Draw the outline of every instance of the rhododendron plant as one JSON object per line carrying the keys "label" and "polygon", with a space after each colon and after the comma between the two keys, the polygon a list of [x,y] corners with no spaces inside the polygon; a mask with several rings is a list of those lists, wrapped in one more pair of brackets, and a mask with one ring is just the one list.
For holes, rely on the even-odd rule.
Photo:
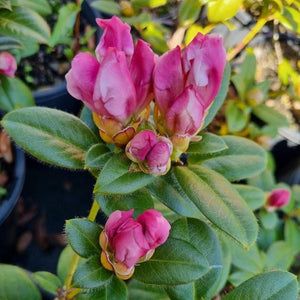
{"label": "rhododendron plant", "polygon": [[133,210],[128,211],[116,211],[112,213],[106,223],[105,227],[100,236],[100,245],[102,249],[101,257],[101,261],[104,267],[109,270],[113,270],[120,279],[128,279],[133,275],[134,267],[137,262],[141,262],[149,260],[153,254],[155,249],[166,241],[169,234],[170,226],[167,220],[157,210],[147,210],[135,220],[132,218]]}
{"label": "rhododendron plant", "polygon": [[6,52],[1,52],[0,55],[0,74],[2,74],[9,77],[14,77],[15,73],[17,69],[17,66],[15,58],[10,53]]}
{"label": "rhododendron plant", "polygon": [[273,190],[272,190],[267,197],[267,200],[265,206],[268,211],[273,211],[279,208],[288,204],[290,200],[291,194],[289,190],[282,188],[278,188]]}

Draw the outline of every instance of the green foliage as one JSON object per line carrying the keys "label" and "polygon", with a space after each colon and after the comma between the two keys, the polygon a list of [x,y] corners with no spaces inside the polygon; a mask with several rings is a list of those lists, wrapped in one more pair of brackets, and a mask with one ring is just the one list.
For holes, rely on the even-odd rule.
{"label": "green foliage", "polygon": [[56,294],[58,289],[63,285],[61,281],[58,277],[51,273],[43,271],[39,271],[41,272],[34,272],[32,276],[39,286],[41,288],[52,294]]}
{"label": "green foliage", "polygon": [[100,11],[111,15],[120,15],[121,13],[120,7],[119,4],[110,0],[99,0],[97,1],[93,1],[91,4],[91,6]]}
{"label": "green foliage", "polygon": [[0,36],[0,51],[5,51],[15,49],[21,49],[23,46],[21,42],[14,38],[8,37],[4,37]]}
{"label": "green foliage", "polygon": [[273,271],[262,274],[256,276],[248,280],[228,294],[222,299],[227,300],[234,300],[238,299],[251,300],[256,299],[265,300],[269,299],[276,300],[288,299],[295,300],[297,299],[298,289],[297,284],[296,277],[290,273],[281,271]]}
{"label": "green foliage", "polygon": [[48,2],[47,0],[37,0],[33,1],[29,0],[12,0],[12,5],[18,6],[22,6],[32,10],[41,15],[41,16],[45,16],[49,15],[52,11],[51,7]]}
{"label": "green foliage", "polygon": [[247,205],[234,188],[224,177],[212,170],[199,166],[192,166],[187,168],[179,167],[175,167],[166,175],[159,178],[153,183],[146,188],[163,203],[179,214],[181,215],[203,219],[207,218],[212,224],[248,248],[255,241],[257,234],[257,225],[253,214]]}
{"label": "green foliage", "polygon": [[6,115],[2,121],[2,125],[11,137],[24,149],[37,158],[45,162],[59,166],[75,169],[83,169],[85,161],[85,154],[92,145],[98,142],[96,137],[90,130],[81,120],[70,114],[53,109],[38,107],[30,107],[13,111]]}
{"label": "green foliage", "polygon": [[207,6],[207,16],[209,21],[214,23],[221,22],[225,21],[235,16],[237,12],[243,1],[243,0],[214,0],[212,1],[208,1]]}
{"label": "green foliage", "polygon": [[200,14],[200,10],[202,5],[200,0],[184,0],[180,2],[179,11],[179,26],[184,27],[192,25],[196,20]]}
{"label": "green foliage", "polygon": [[0,75],[1,84],[0,85],[0,109],[7,112],[12,110],[26,107],[30,106],[34,106],[34,99],[29,89],[20,79],[16,78],[12,78]]}
{"label": "green foliage", "polygon": [[76,253],[82,257],[87,258],[93,255],[96,255],[102,252],[99,244],[99,237],[102,230],[99,225],[89,220],[85,219],[72,219],[66,221],[66,231],[68,240],[71,246]]}
{"label": "green foliage", "polygon": [[154,176],[140,172],[132,172],[130,169],[131,162],[127,158],[123,152],[116,154],[108,160],[98,178],[94,190],[95,193],[106,194],[124,194],[131,193],[147,185],[155,180]]}
{"label": "green foliage", "polygon": [[34,300],[41,300],[42,298],[40,293],[37,287],[36,287],[26,271],[16,266],[3,264],[0,264],[0,299],[3,300],[29,299]]}

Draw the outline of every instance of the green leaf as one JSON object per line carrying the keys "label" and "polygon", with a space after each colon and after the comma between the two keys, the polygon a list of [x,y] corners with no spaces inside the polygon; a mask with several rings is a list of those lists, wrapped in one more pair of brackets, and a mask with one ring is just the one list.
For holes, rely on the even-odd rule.
{"label": "green leaf", "polygon": [[202,129],[206,128],[212,121],[215,116],[221,107],[226,97],[229,85],[230,79],[231,68],[229,63],[227,63],[225,68],[223,74],[221,85],[219,90],[208,111],[208,114],[206,115]]}
{"label": "green leaf", "polygon": [[222,137],[228,148],[228,149],[222,152],[221,152],[219,156],[209,158],[205,160],[202,164],[204,166],[212,169],[221,174],[229,180],[231,181],[235,181],[247,178],[259,173],[265,169],[266,165],[266,153],[264,149],[257,144],[245,138],[238,137],[234,136],[224,136]]}
{"label": "green leaf", "polygon": [[69,245],[64,248],[59,257],[59,259],[57,265],[57,274],[61,282],[65,282],[65,280],[68,274],[72,261],[74,255],[77,255]]}
{"label": "green leaf", "polygon": [[258,188],[252,186],[239,184],[234,184],[235,189],[236,189],[241,196],[242,197],[246,200],[247,203],[253,211],[262,207],[266,199],[265,197],[265,193],[261,190]]}
{"label": "green leaf", "polygon": [[188,157],[188,162],[193,164],[198,162],[202,160],[204,155],[205,156],[206,156],[220,152],[227,149],[228,148],[224,140],[216,135],[209,133],[201,133],[202,139],[198,142],[191,142],[187,151]]}
{"label": "green leaf", "polygon": [[237,90],[240,97],[243,101],[245,100],[247,92],[253,85],[255,80],[256,64],[256,59],[254,54],[249,51],[252,51],[248,49],[247,48],[248,52],[242,64],[241,65],[239,73],[233,75],[231,79],[234,85]]}
{"label": "green leaf", "polygon": [[284,229],[284,234],[285,240],[290,246],[293,250],[293,253],[294,255],[299,253],[300,251],[300,228],[293,219],[289,219],[285,222]]}
{"label": "green leaf", "polygon": [[277,215],[276,212],[268,212],[264,210],[261,210],[259,213],[259,219],[261,223],[262,226],[266,229],[270,230],[275,228],[279,220]]}
{"label": "green leaf", "polygon": [[106,163],[97,180],[94,190],[95,193],[108,194],[122,194],[131,193],[147,185],[155,180],[154,176],[140,172],[132,172],[129,170],[131,162],[124,153],[116,154]]}
{"label": "green leaf", "polygon": [[101,250],[99,243],[99,237],[102,230],[99,225],[87,219],[72,219],[66,221],[66,231],[68,240],[71,246],[76,253],[81,256],[86,258],[93,255],[100,254]]}
{"label": "green leaf", "polygon": [[44,19],[39,15],[35,12],[27,8],[19,6],[15,6],[12,11],[6,10],[0,10],[0,22],[1,34],[7,36],[11,36],[17,38],[21,40],[21,42],[29,39],[39,43],[43,43],[47,44],[50,38],[50,29],[48,25]]}
{"label": "green leaf", "polygon": [[228,124],[228,128],[230,132],[235,132],[243,130],[246,126],[249,121],[250,117],[250,113],[251,109],[249,111],[249,107],[245,106],[243,106],[239,103],[235,101],[228,101],[228,102],[226,106],[226,110],[225,114],[227,123]]}
{"label": "green leaf", "polygon": [[178,285],[190,282],[201,277],[209,271],[209,266],[207,261],[203,254],[190,243],[184,240],[173,238],[169,238],[164,244],[156,249],[152,258],[148,261],[143,263],[135,268],[133,278],[138,280],[147,284],[168,285]]}
{"label": "green leaf", "polygon": [[255,299],[264,300],[284,300],[282,299],[297,300],[298,288],[297,283],[296,276],[290,273],[281,271],[273,271],[258,275],[248,280],[242,284],[223,298],[225,300],[238,300],[236,299],[251,300]]}
{"label": "green leaf", "polygon": [[96,195],[96,199],[100,206],[103,212],[107,215],[109,215],[116,210],[120,210],[125,211],[132,209],[134,209],[134,217],[136,217],[146,210],[154,208],[153,200],[149,192],[145,189],[141,189],[131,194],[121,195]]}
{"label": "green leaf", "polygon": [[208,1],[207,6],[207,16],[209,21],[217,23],[218,22],[222,22],[231,18],[235,16],[235,15],[238,11],[239,8],[242,3],[242,0],[211,0],[213,1]]}
{"label": "green leaf", "polygon": [[48,292],[55,294],[56,294],[58,289],[63,286],[63,285],[59,278],[53,274],[48,272],[42,271],[33,273],[34,278],[37,282],[40,287]]}
{"label": "green leaf", "polygon": [[0,0],[0,9],[6,9],[11,11],[12,10],[11,3],[10,1],[4,0]]}
{"label": "green leaf", "polygon": [[246,271],[233,271],[235,272],[231,273],[228,279],[228,280],[234,287],[238,286],[247,280],[251,278],[256,275],[250,272]]}
{"label": "green leaf", "polygon": [[167,0],[131,0],[131,2],[134,8],[135,7],[140,8],[145,7],[154,8],[165,5],[167,2]]}
{"label": "green leaf", "polygon": [[13,5],[26,7],[27,8],[32,10],[43,16],[45,16],[49,15],[52,11],[51,7],[48,2],[47,0],[34,0],[36,1],[28,0],[13,0]]}
{"label": "green leaf", "polygon": [[286,117],[280,113],[275,109],[267,106],[265,104],[261,104],[256,106],[253,108],[253,114],[263,121],[270,125],[277,127],[275,128],[281,127],[285,127],[289,125],[289,123]]}
{"label": "green leaf", "polygon": [[75,169],[83,169],[85,161],[85,154],[92,145],[98,142],[96,137],[82,121],[73,115],[58,110],[42,107],[31,107],[10,112],[3,119],[2,124],[5,129],[12,138],[24,149],[37,158],[45,162],[59,166]]}
{"label": "green leaf", "polygon": [[189,0],[184,0],[180,2],[179,11],[179,26],[184,27],[186,27],[192,25],[197,19],[200,13],[201,7],[202,6],[201,1]]}
{"label": "green leaf", "polygon": [[99,134],[99,130],[95,124],[93,120],[92,111],[88,108],[85,105],[81,111],[80,115],[80,119],[94,132],[95,136],[99,137],[99,141],[103,141],[100,138]]}
{"label": "green leaf", "polygon": [[103,168],[107,161],[112,157],[113,153],[109,150],[105,144],[94,144],[88,151],[86,155],[86,159],[85,164],[86,168],[95,168],[99,169]]}
{"label": "green leaf", "polygon": [[92,289],[93,288],[99,288],[105,286],[112,279],[113,273],[103,268],[100,262],[100,251],[99,255],[93,256],[83,263],[77,267],[73,277],[73,287]]}
{"label": "green leaf", "polygon": [[180,299],[193,299],[194,299],[193,295],[197,295],[195,299],[200,299],[201,297],[210,298],[214,296],[213,286],[221,279],[223,264],[222,257],[222,253],[219,241],[213,230],[206,224],[196,219],[190,219],[182,218],[172,223],[172,230],[170,234],[170,237],[181,239],[190,243],[207,259],[209,266],[209,271],[192,285],[169,287],[166,291],[171,297],[171,299],[175,299],[173,295],[177,295],[177,299],[179,299],[184,294],[187,296]]}
{"label": "green leaf", "polygon": [[120,5],[117,3],[110,0],[100,0],[96,1],[93,1],[91,4],[92,7],[104,13],[112,15],[116,15],[118,16],[121,14]]}
{"label": "green leaf", "polygon": [[169,286],[165,286],[165,290],[169,296],[171,300],[183,300],[181,299],[190,300],[194,300],[195,298],[196,290],[195,292],[195,287],[193,282],[183,285]]}
{"label": "green leaf", "polygon": [[127,286],[124,281],[119,279],[115,276],[112,276],[112,279],[103,287],[98,288],[93,290],[89,290],[88,293],[88,299],[91,300],[127,300],[128,293],[127,288]]}
{"label": "green leaf", "polygon": [[61,7],[59,11],[58,19],[54,26],[49,45],[53,47],[58,44],[68,44],[69,42],[70,30],[72,33],[76,19],[76,17],[80,10],[80,6],[78,6],[74,3],[69,3],[66,5]]}
{"label": "green leaf", "polygon": [[[18,40],[10,37],[6,37],[0,36],[0,51],[5,51],[15,49],[21,49],[23,47],[22,43]],[[2,96],[0,97],[1,99],[2,97]]]}
{"label": "green leaf", "polygon": [[154,285],[148,285],[133,279],[131,279],[128,285],[129,293],[129,300],[138,300],[136,299],[143,300],[153,300],[151,299],[160,300],[168,300],[170,299],[167,295],[162,286]]}
{"label": "green leaf", "polygon": [[30,90],[21,80],[16,78],[12,78],[0,75],[1,84],[0,85],[0,109],[1,109],[7,112],[12,110],[31,106],[35,105],[34,99]]}
{"label": "green leaf", "polygon": [[151,193],[167,206],[182,215],[192,214],[192,217],[203,218],[203,215],[218,228],[242,244],[247,247],[255,241],[257,234],[257,224],[254,216],[250,209],[237,192],[227,180],[219,174],[201,166],[193,166],[189,167],[175,167],[165,176],[161,177],[158,184],[152,184],[149,189]]}
{"label": "green leaf", "polygon": [[294,256],[293,254],[294,252],[292,248],[287,242],[283,241],[277,241],[271,245],[267,252],[266,266],[266,270],[279,269],[284,270],[288,270],[293,262]]}
{"label": "green leaf", "polygon": [[42,298],[39,291],[30,278],[26,272],[22,269],[16,266],[3,264],[0,264],[0,286],[1,284],[0,293],[0,300],[13,300],[20,299],[41,300]]}

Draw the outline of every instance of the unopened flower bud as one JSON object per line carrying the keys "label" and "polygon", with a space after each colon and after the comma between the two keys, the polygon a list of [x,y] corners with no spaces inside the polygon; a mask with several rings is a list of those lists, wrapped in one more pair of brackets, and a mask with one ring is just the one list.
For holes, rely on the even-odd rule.
{"label": "unopened flower bud", "polygon": [[279,189],[275,189],[268,195],[266,204],[265,205],[266,209],[271,212],[272,211],[276,210],[276,209],[281,207],[287,205],[290,199],[291,194],[289,190],[280,188]]}
{"label": "unopened flower bud", "polygon": [[17,66],[15,58],[10,53],[6,52],[1,52],[0,55],[0,74],[4,74],[6,76],[10,77],[14,77],[15,73],[17,69]]}

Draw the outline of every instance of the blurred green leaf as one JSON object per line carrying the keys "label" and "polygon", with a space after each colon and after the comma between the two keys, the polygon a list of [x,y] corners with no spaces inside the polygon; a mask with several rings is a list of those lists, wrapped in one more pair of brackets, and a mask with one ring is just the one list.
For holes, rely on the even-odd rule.
{"label": "blurred green leaf", "polygon": [[0,89],[0,109],[7,112],[12,110],[32,106],[36,105],[35,104],[33,96],[30,90],[20,79],[16,78],[11,78],[6,76],[0,75],[0,82],[1,80]]}
{"label": "blurred green leaf", "polygon": [[266,229],[270,230],[275,228],[279,220],[277,215],[276,212],[268,212],[264,210],[261,210],[259,214],[259,219],[261,223],[262,226]]}
{"label": "blurred green leaf", "polygon": [[4,264],[0,264],[0,286],[1,284],[0,293],[0,300],[13,300],[20,299],[41,300],[42,298],[40,293],[38,289],[30,278],[26,271],[16,266]]}
{"label": "blurred green leaf", "polygon": [[216,23],[218,22],[222,22],[231,18],[235,16],[237,12],[243,1],[241,0],[209,0],[207,4],[207,16],[209,21],[212,22]]}
{"label": "blurred green leaf", "polygon": [[289,30],[293,31],[297,33],[300,33],[300,14],[299,9],[294,8],[290,6],[284,6],[284,8],[283,12],[281,11],[276,12],[275,17],[279,22]]}
{"label": "blurred green leaf", "polygon": [[22,43],[18,40],[10,37],[6,37],[0,36],[0,51],[5,51],[13,49],[21,49],[23,47]]}
{"label": "blurred green leaf", "polygon": [[36,12],[42,16],[46,16],[50,14],[52,11],[51,7],[48,2],[47,0],[33,0],[35,1],[29,0],[12,0],[12,5],[18,6],[22,6],[32,10]]}
{"label": "blurred green leaf", "polygon": [[145,7],[154,8],[165,5],[167,2],[167,0],[131,0],[131,2],[134,8],[135,7],[140,8]]}
{"label": "blurred green leaf", "polygon": [[107,13],[107,14],[119,16],[121,14],[120,5],[117,3],[111,0],[99,0],[97,1],[93,1],[91,4],[92,7],[98,10],[103,13]]}
{"label": "blurred green leaf", "polygon": [[12,10],[12,6],[10,1],[4,0],[0,0],[0,9],[6,9],[11,11]]}
{"label": "blurred green leaf", "polygon": [[293,253],[294,255],[299,253],[300,251],[300,228],[298,224],[293,220],[291,219],[287,219],[284,225],[284,234],[285,240],[289,246],[293,249]]}
{"label": "blurred green leaf", "polygon": [[184,0],[180,2],[179,9],[178,18],[179,16],[179,26],[182,27],[186,27],[192,25],[197,19],[200,13],[202,2],[201,0]]}
{"label": "blurred green leaf", "polygon": [[104,167],[108,160],[112,157],[113,153],[107,148],[105,144],[95,144],[90,148],[86,154],[86,158],[85,164],[86,168],[95,168],[100,169]]}
{"label": "blurred green leaf", "polygon": [[40,287],[50,293],[56,294],[58,289],[63,286],[63,285],[60,279],[55,275],[51,273],[43,271],[38,272],[33,273],[34,278],[37,282]]}
{"label": "blurred green leaf", "polygon": [[170,300],[170,299],[167,295],[162,286],[146,284],[143,283],[133,279],[132,278],[128,284],[129,294],[129,300],[138,300],[136,299],[143,300],[153,300],[151,299],[160,300]]}

